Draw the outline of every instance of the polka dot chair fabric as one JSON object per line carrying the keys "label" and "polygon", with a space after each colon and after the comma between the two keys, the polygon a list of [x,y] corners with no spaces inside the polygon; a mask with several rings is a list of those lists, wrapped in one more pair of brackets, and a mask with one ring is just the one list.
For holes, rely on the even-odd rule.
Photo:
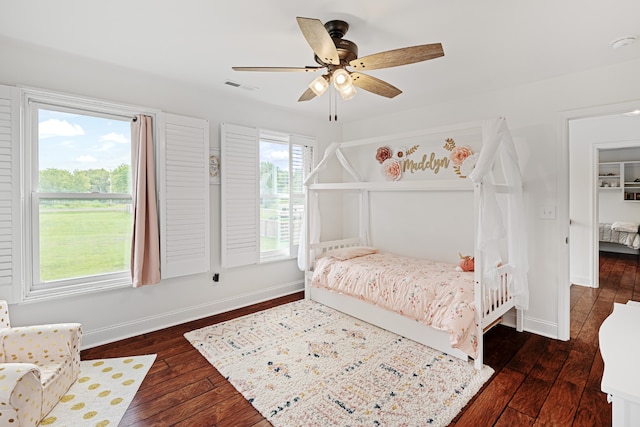
{"label": "polka dot chair fabric", "polygon": [[80,371],[80,348],[82,332],[80,323],[72,323],[17,327],[10,326],[7,302],[0,300],[0,426],[15,426],[26,427],[37,426],[41,419],[49,413],[76,380]]}

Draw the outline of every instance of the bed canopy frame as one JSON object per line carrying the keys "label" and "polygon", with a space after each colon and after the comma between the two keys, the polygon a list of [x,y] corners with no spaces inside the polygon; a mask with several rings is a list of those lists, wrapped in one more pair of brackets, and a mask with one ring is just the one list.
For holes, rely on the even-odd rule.
{"label": "bed canopy frame", "polygon": [[[478,355],[473,362],[478,370],[483,364],[483,332],[500,321],[509,310],[516,307],[516,329],[523,331],[523,311],[528,308],[527,260],[521,175],[514,145],[504,117],[488,121],[403,134],[378,137],[331,144],[318,164],[305,179],[305,224],[299,260],[300,268],[305,270],[305,297],[461,359],[468,359],[468,355],[450,345],[448,334],[391,311],[345,295],[310,286],[315,258],[323,252],[334,249],[362,245],[370,245],[369,198],[371,192],[473,192],[474,220],[474,254],[475,260],[474,287],[475,320],[480,332],[478,339]],[[458,131],[471,128],[482,129],[482,147],[475,166],[468,179],[440,179],[381,182],[364,181],[345,156],[343,148],[390,143],[395,140],[432,134]],[[359,237],[320,242],[318,195],[324,192],[346,192],[359,193]],[[334,157],[353,180],[347,182],[319,183],[319,172]],[[495,183],[493,175],[494,163],[498,158],[502,169],[502,184]],[[501,214],[498,197],[506,197],[506,215]],[[506,238],[507,258],[502,256],[499,242]]]}

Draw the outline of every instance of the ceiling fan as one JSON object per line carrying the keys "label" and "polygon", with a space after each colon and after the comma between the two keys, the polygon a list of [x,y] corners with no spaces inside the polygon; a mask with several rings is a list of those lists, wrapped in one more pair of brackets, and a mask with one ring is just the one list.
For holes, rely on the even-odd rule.
{"label": "ceiling fan", "polygon": [[[327,72],[313,80],[306,91],[301,96],[297,101],[307,101],[323,94],[328,88],[331,81],[344,100],[350,99],[356,94],[355,86],[369,92],[389,98],[399,95],[402,91],[389,83],[361,72],[365,71],[392,67],[424,61],[443,56],[444,52],[441,43],[428,44],[402,48],[378,53],[358,58],[358,46],[353,42],[343,38],[349,27],[347,22],[340,20],[331,20],[323,25],[320,20],[311,18],[297,17],[297,21],[302,33],[315,54],[315,60],[320,66],[292,67],[231,67],[236,71],[291,72],[315,72],[326,68]],[[351,71],[347,67],[351,68],[356,71]]]}

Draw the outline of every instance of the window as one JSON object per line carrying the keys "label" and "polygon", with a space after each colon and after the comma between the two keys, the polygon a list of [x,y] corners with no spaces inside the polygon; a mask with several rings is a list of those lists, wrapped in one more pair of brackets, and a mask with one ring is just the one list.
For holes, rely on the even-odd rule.
{"label": "window", "polygon": [[125,111],[118,113],[98,105],[86,106],[60,99],[55,102],[28,97],[28,115],[25,144],[26,188],[30,189],[30,198],[25,197],[28,219],[27,253],[31,255],[27,295],[45,295],[83,291],[98,288],[131,285],[130,265],[132,230],[131,144],[131,119],[135,113]]}
{"label": "window", "polygon": [[304,168],[303,145],[290,143],[289,135],[269,133],[264,131],[260,132],[259,153],[260,201],[260,262],[291,257],[297,254],[304,210],[303,177]]}
{"label": "window", "polygon": [[0,295],[12,303],[42,298],[50,298],[132,285],[130,270],[130,246],[132,230],[131,193],[131,119],[138,114],[152,115],[153,119],[159,220],[162,280],[208,272],[210,268],[210,228],[208,159],[209,147],[209,124],[206,120],[166,113],[151,108],[135,107],[39,90],[0,85]]}
{"label": "window", "polygon": [[304,209],[303,178],[312,168],[315,140],[311,138],[268,131],[224,123],[222,127],[221,142],[223,164],[221,169],[222,181],[222,265],[227,268],[296,257],[302,229]]}

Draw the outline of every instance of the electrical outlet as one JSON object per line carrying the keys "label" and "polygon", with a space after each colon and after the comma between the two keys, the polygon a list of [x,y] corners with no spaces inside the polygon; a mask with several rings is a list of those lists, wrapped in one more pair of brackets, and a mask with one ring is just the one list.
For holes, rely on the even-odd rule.
{"label": "electrical outlet", "polygon": [[219,273],[214,273],[212,277],[213,282],[219,282]]}

